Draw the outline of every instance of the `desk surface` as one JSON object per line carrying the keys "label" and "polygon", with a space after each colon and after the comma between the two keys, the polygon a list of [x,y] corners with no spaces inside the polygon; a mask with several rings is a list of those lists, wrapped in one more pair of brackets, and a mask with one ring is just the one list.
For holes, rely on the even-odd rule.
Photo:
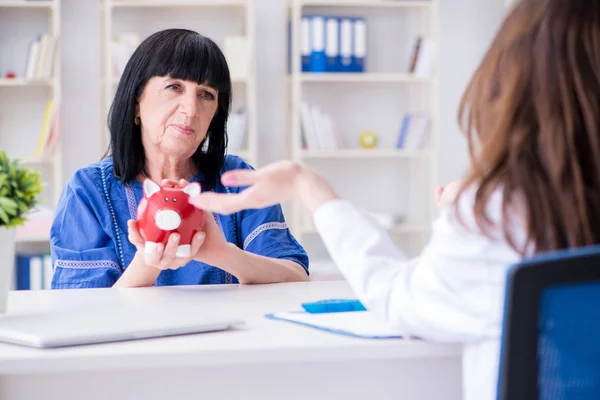
{"label": "desk surface", "polygon": [[354,298],[353,293],[345,281],[260,285],[232,285],[157,287],[138,289],[95,289],[10,292],[8,314],[36,314],[63,309],[78,309],[103,305],[142,305],[146,307],[170,307],[181,312],[225,315],[244,320],[247,325],[236,330],[165,338],[42,350],[0,343],[0,374],[94,370],[235,364],[275,363],[313,361],[340,361],[407,358],[456,357],[461,351],[460,346],[429,343],[416,340],[381,340],[350,338],[285,322],[266,319],[265,313],[299,309],[302,302],[321,300],[327,298]]}

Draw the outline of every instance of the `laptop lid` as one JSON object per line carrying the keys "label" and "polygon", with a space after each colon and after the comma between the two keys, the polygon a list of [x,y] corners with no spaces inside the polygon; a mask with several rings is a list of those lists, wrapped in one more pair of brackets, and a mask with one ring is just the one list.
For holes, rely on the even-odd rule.
{"label": "laptop lid", "polygon": [[9,343],[38,348],[50,348],[131,340],[227,330],[241,326],[245,323],[241,320],[210,315],[184,313],[165,309],[156,310],[122,309],[115,307],[103,307],[83,310],[72,310],[40,314],[14,315],[8,314],[0,318],[0,342]]}

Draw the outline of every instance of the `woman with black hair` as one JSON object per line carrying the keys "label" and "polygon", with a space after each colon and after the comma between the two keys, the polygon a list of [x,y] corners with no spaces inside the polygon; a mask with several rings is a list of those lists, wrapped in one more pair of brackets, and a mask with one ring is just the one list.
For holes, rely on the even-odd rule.
{"label": "woman with black hair", "polygon": [[79,169],[63,190],[51,232],[51,249],[54,271],[52,288],[123,287],[233,283],[264,283],[308,280],[308,258],[304,250],[289,232],[280,205],[244,211],[226,216],[207,214],[204,232],[198,233],[193,242],[189,256],[177,253],[179,234],[171,234],[167,246],[159,244],[149,252],[134,223],[137,205],[143,196],[143,182],[147,177],[156,182],[172,181],[176,184],[199,182],[205,192],[225,193],[240,190],[223,187],[219,177],[227,171],[235,169],[253,169],[240,158],[225,154],[227,143],[226,124],[231,103],[231,84],[228,67],[221,51],[213,41],[195,32],[182,29],[170,29],[153,34],[144,40],[132,55],[123,72],[109,115],[111,141],[108,154],[101,162]]}

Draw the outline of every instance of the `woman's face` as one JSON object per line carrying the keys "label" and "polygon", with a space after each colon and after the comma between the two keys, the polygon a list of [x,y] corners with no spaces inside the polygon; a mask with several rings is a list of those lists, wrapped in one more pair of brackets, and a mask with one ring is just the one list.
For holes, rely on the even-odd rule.
{"label": "woman's face", "polygon": [[145,150],[155,149],[169,156],[191,157],[206,136],[208,128],[217,110],[218,105],[217,101],[218,91],[208,86],[200,85],[194,82],[167,77],[153,77],[147,83],[136,105],[136,115],[141,121],[142,140]]}

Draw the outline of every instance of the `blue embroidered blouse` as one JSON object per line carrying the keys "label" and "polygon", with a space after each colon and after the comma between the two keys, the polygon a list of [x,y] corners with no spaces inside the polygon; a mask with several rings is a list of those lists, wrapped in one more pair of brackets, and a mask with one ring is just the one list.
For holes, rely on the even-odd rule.
{"label": "blue embroidered blouse", "polygon": [[[50,234],[50,243],[54,273],[51,288],[85,288],[110,287],[117,281],[134,257],[137,248],[128,241],[127,221],[136,217],[137,206],[143,195],[141,182],[134,181],[123,183],[114,176],[112,157],[78,170],[68,182],[61,195]],[[213,215],[228,242],[236,244],[239,248],[265,257],[291,260],[303,266],[308,274],[308,255],[291,234],[287,226],[280,205],[266,208],[242,211],[231,215]],[[185,266],[176,270],[162,270],[155,283],[155,286],[207,284],[238,283],[236,278],[222,270],[197,261],[191,261]],[[234,169],[252,169],[240,157],[227,155],[221,172]],[[239,188],[226,188],[219,181],[214,192],[238,192]],[[202,173],[191,180],[202,183]]]}

